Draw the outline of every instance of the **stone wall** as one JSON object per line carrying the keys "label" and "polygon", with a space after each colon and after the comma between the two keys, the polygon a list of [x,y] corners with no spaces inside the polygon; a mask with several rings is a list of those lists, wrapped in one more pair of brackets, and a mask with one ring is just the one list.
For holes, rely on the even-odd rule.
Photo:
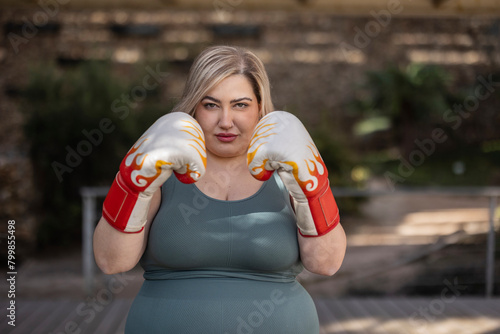
{"label": "stone wall", "polygon": [[178,97],[181,93],[189,66],[196,55],[206,46],[216,44],[235,44],[250,48],[262,58],[269,72],[276,109],[292,110],[312,126],[318,122],[320,113],[326,112],[339,130],[348,131],[345,105],[353,96],[366,71],[383,68],[389,64],[404,66],[412,62],[435,63],[450,69],[454,73],[458,85],[473,84],[479,74],[487,74],[500,67],[500,19],[493,17],[444,17],[414,18],[400,16],[401,8],[391,8],[364,16],[343,16],[321,13],[242,11],[237,8],[215,11],[166,10],[148,11],[126,10],[66,10],[62,6],[51,11],[40,7],[31,9],[3,9],[0,13],[0,126],[0,178],[1,220],[17,218],[20,233],[33,240],[33,227],[36,221],[32,205],[40,195],[33,189],[30,165],[27,157],[28,147],[22,135],[23,119],[19,109],[19,91],[27,82],[29,66],[43,61],[52,60],[63,68],[87,59],[111,59],[116,66],[117,71],[125,71],[147,60],[149,64],[171,63],[167,70],[169,75],[162,84],[164,101]]}

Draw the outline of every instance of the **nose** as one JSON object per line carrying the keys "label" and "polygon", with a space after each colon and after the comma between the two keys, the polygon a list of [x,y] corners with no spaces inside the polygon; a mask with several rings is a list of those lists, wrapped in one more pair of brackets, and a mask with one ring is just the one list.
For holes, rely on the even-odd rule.
{"label": "nose", "polygon": [[231,112],[230,108],[223,108],[222,112],[220,116],[218,126],[222,129],[229,129],[234,126],[233,119],[232,110]]}

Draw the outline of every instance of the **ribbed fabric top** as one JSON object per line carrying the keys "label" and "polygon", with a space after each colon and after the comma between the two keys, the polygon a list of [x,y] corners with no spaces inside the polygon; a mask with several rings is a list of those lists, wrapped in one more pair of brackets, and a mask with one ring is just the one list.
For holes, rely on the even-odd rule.
{"label": "ribbed fabric top", "polygon": [[141,260],[141,264],[145,271],[144,278],[149,280],[168,279],[211,278],[234,278],[286,282],[292,281],[303,269],[299,256],[295,215],[291,207],[288,193],[279,177],[275,173],[255,194],[245,199],[233,201],[225,201],[208,197],[197,188],[195,184],[183,184],[174,177],[170,177],[162,188],[162,204],[151,226],[147,248]]}

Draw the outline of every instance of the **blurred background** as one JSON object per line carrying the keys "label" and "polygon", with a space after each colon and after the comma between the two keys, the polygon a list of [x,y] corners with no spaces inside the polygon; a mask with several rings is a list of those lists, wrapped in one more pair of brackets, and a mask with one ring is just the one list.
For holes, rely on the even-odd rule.
{"label": "blurred background", "polygon": [[[307,125],[326,163],[348,237],[348,251],[342,268],[334,277],[321,277],[305,272],[299,278],[314,298],[403,297],[436,297],[450,285],[459,286],[460,295],[476,297],[498,297],[500,290],[500,245],[498,233],[500,168],[500,1],[496,0],[277,0],[217,0],[211,1],[145,0],[103,1],[63,0],[0,0],[0,225],[2,261],[7,262],[8,220],[15,220],[17,284],[17,298],[37,299],[87,300],[112,279],[95,270],[90,283],[83,276],[82,187],[109,187],[123,156],[139,136],[159,117],[170,110],[180,96],[191,64],[200,51],[209,45],[236,45],[249,48],[263,60],[269,75],[276,109],[292,112]],[[142,281],[141,268],[135,268],[116,298],[133,298]],[[97,220],[103,198],[90,196]],[[487,288],[487,275],[497,279]]]}

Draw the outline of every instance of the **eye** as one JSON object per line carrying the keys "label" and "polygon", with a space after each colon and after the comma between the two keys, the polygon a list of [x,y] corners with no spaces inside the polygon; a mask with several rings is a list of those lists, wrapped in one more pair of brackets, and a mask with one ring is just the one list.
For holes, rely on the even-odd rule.
{"label": "eye", "polygon": [[248,105],[248,104],[240,102],[241,103],[236,103],[235,106],[237,109],[243,109],[249,106]]}
{"label": "eye", "polygon": [[217,108],[217,105],[213,103],[207,102],[209,103],[204,103],[203,106],[207,109],[213,109]]}

